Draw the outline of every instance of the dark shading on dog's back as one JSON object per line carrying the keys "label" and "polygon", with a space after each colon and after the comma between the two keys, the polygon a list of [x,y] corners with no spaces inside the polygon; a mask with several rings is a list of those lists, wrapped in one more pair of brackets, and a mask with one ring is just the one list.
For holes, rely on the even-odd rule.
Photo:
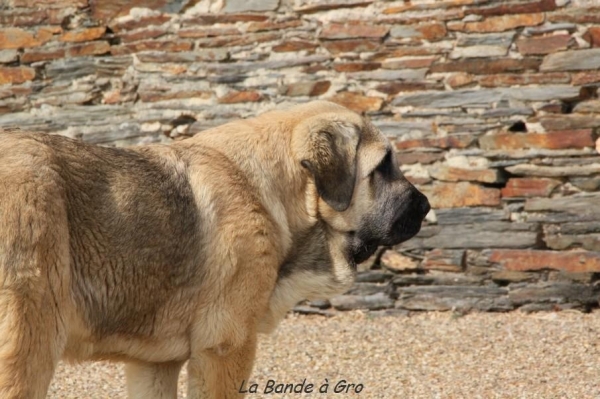
{"label": "dark shading on dog's back", "polygon": [[[98,334],[151,334],[157,308],[163,300],[185,286],[199,283],[201,276],[197,266],[202,260],[202,249],[199,245],[199,215],[188,179],[176,170],[160,164],[145,151],[93,146],[58,136],[37,135],[34,140],[53,149],[56,165],[63,180],[67,202],[70,242],[78,248],[70,253],[76,274],[72,279],[73,292],[77,299],[86,303],[88,322],[94,326]],[[133,308],[127,304],[133,301],[137,305]],[[96,263],[99,258],[104,263]]]}

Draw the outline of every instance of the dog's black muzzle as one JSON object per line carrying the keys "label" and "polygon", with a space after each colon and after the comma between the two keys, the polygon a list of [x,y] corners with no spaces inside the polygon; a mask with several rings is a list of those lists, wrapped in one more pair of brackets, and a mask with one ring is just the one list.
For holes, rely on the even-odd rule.
{"label": "dog's black muzzle", "polygon": [[413,186],[404,187],[400,194],[388,196],[374,214],[367,215],[361,228],[349,237],[350,258],[356,264],[363,262],[376,252],[378,246],[394,246],[410,239],[419,232],[423,220],[430,210],[428,198]]}
{"label": "dog's black muzzle", "polygon": [[406,206],[402,206],[399,213],[392,223],[390,231],[383,241],[381,245],[396,245],[411,238],[419,232],[422,222],[430,210],[430,205],[426,196],[413,187],[410,192],[410,197]]}

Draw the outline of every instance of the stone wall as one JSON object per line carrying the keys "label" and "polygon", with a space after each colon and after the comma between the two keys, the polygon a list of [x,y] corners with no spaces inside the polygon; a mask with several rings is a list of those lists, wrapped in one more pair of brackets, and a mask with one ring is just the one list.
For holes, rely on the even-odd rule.
{"label": "stone wall", "polygon": [[406,176],[428,195],[435,209],[417,238],[362,265],[358,284],[348,295],[298,307],[299,311],[329,313],[328,307],[409,310],[485,310],[587,308],[598,306],[600,271],[600,160],[598,156],[600,121],[600,7],[595,0],[443,0],[439,1],[307,0],[134,0],[5,0],[0,12],[0,127],[59,133],[94,143],[121,145],[178,140],[233,119],[250,116],[281,104],[302,102],[318,98],[331,99],[369,116],[396,145]]}

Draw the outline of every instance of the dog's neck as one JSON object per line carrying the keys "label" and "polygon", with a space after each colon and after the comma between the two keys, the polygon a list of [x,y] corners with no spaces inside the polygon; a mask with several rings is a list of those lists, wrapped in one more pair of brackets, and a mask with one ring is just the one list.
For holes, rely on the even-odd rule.
{"label": "dog's neck", "polygon": [[[239,121],[224,126],[217,130],[210,129],[184,141],[174,144],[201,145],[217,149],[233,163],[241,173],[245,175],[249,183],[260,197],[267,211],[280,227],[285,248],[289,248],[294,237],[316,223],[316,189],[308,181],[308,175],[300,163],[296,164],[290,150],[291,132],[274,129],[257,129],[248,121]],[[259,174],[244,173],[248,170],[261,171]],[[264,151],[265,148],[277,149],[275,151]]]}

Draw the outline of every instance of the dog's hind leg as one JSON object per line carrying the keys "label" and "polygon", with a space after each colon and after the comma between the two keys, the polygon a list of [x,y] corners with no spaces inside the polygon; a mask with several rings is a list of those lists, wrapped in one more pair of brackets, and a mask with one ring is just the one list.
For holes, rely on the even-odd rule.
{"label": "dog's hind leg", "polygon": [[183,362],[150,363],[142,362],[132,362],[126,364],[125,369],[126,379],[127,383],[128,399],[177,399],[177,388],[178,378]]}
{"label": "dog's hind leg", "polygon": [[52,306],[22,293],[15,294],[3,288],[0,293],[0,398],[7,399],[40,399],[45,397],[56,366],[59,360],[66,339],[61,327],[51,321]]}
{"label": "dog's hind leg", "polygon": [[[52,178],[50,169],[41,166],[36,170],[13,168],[7,168],[0,163],[0,390],[0,399],[40,399],[45,397],[56,366],[65,347],[67,334],[66,327],[69,304],[69,276],[68,272],[69,252],[68,222],[60,188]],[[11,166],[20,161],[16,158]]]}

